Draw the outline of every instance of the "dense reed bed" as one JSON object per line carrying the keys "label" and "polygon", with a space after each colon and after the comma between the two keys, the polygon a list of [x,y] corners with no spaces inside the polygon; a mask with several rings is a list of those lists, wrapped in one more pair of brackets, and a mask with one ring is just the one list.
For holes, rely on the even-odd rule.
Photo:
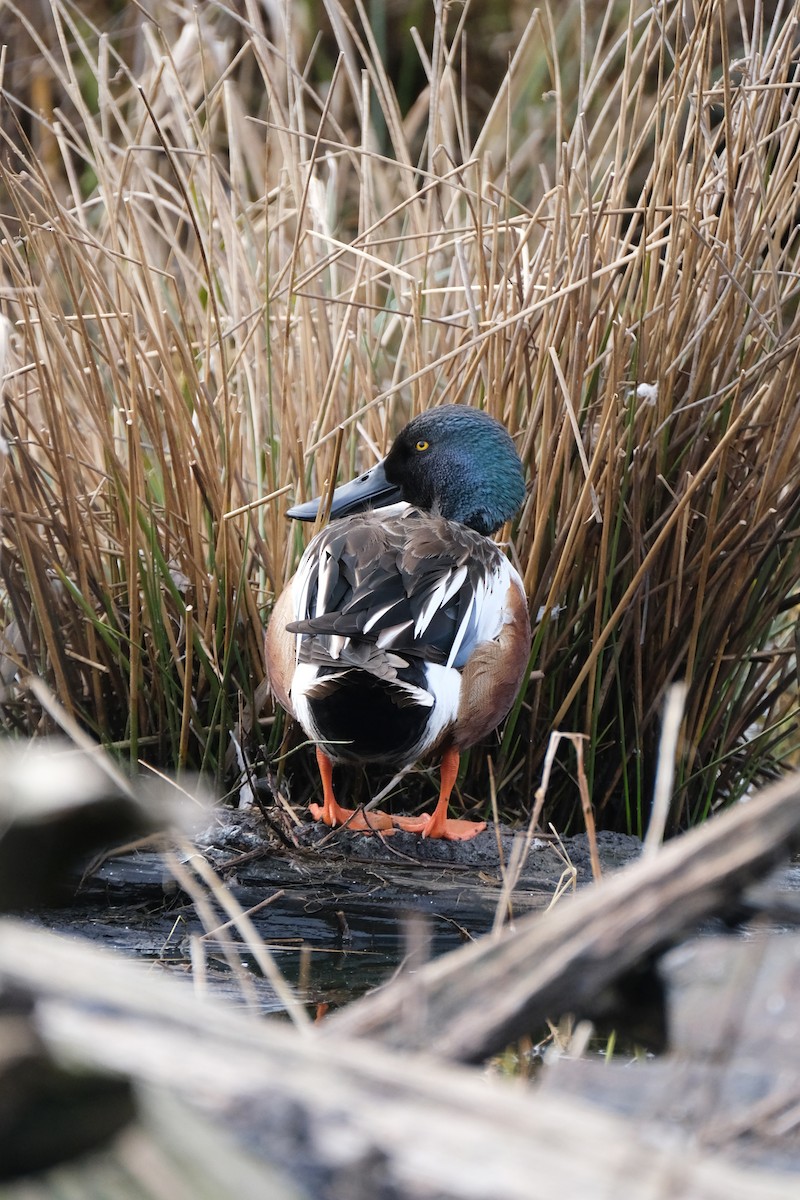
{"label": "dense reed bed", "polygon": [[[0,285],[2,373],[0,659],[3,728],[36,735],[50,724],[25,679],[40,674],[67,715],[134,764],[199,768],[236,788],[244,759],[263,764],[294,744],[263,694],[262,620],[295,565],[308,532],[284,520],[285,505],[371,463],[414,411],[450,401],[484,407],[509,425],[529,470],[530,494],[510,541],[538,620],[528,688],[496,741],[471,753],[460,789],[468,806],[489,809],[490,781],[506,819],[526,817],[552,729],[585,735],[584,764],[599,823],[640,831],[647,818],[664,696],[672,681],[688,682],[671,823],[694,821],[776,769],[797,747],[796,603],[800,556],[800,365],[796,4],[780,10],[772,26],[720,25],[719,6],[621,6],[535,11],[486,112],[472,102],[470,8],[438,5],[432,39],[407,42],[423,80],[417,100],[402,111],[362,7],[326,0],[327,34],[314,42],[305,7],[245,4],[170,5],[160,26],[129,5],[126,26],[107,35],[65,0],[55,0],[41,29],[13,4],[14,50],[2,62]],[[545,816],[564,829],[580,808],[572,764],[551,779]],[[301,800],[307,788],[303,752],[280,760]],[[33,63],[30,89],[14,65]]]}

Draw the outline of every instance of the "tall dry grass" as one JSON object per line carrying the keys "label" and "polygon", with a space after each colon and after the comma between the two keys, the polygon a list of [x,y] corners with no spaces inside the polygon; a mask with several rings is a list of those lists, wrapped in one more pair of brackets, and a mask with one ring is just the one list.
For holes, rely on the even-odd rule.
{"label": "tall dry grass", "polygon": [[[325,4],[338,58],[324,81],[300,5],[250,5],[171,6],[161,27],[136,10],[136,29],[108,38],[65,0],[53,0],[46,29],[14,7],[18,44],[48,81],[53,111],[36,114],[3,85],[1,273],[3,332],[1,635],[4,728],[27,735],[47,726],[25,677],[42,674],[70,715],[135,762],[198,766],[233,782],[243,749],[275,756],[283,741],[282,721],[261,704],[261,620],[295,565],[307,532],[284,521],[286,500],[318,491],[338,465],[345,476],[373,460],[414,410],[447,401],[483,406],[508,424],[530,469],[531,488],[512,540],[538,622],[530,685],[491,750],[501,812],[509,819],[527,812],[551,728],[586,734],[585,764],[600,822],[640,829],[647,815],[663,696],[672,680],[689,682],[672,823],[694,819],[778,766],[797,744],[796,612],[800,518],[797,199],[799,155],[794,4],[759,28],[720,25],[717,4],[690,6],[588,6],[585,22],[546,6],[534,14],[478,133],[469,82],[470,9],[437,5],[434,38],[417,47],[427,83],[415,104],[401,112],[361,5]],[[564,827],[580,803],[568,768],[550,784],[548,816]],[[461,790],[468,801],[489,806],[484,748],[471,754]],[[298,799],[304,794],[300,758],[290,759]]]}

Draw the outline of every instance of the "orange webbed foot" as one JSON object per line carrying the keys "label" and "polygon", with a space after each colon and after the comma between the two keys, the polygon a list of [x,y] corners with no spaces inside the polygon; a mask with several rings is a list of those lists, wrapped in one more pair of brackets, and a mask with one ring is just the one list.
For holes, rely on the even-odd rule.
{"label": "orange webbed foot", "polygon": [[365,832],[380,832],[387,834],[394,832],[393,821],[390,815],[380,810],[363,811],[343,808],[337,803],[333,806],[318,805],[312,802],[309,806],[309,811],[314,819],[322,822],[331,827],[346,826],[350,831]]}
{"label": "orange webbed foot", "polygon": [[421,837],[454,841],[464,841],[472,839],[487,828],[486,821],[474,822],[463,819],[447,818],[437,819],[438,813],[434,811],[434,815],[424,814],[418,817],[394,817],[393,822],[396,827],[406,832],[419,833]]}

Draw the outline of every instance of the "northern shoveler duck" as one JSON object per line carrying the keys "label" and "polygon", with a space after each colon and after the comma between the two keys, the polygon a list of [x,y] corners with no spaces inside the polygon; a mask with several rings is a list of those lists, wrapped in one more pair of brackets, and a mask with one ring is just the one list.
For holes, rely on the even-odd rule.
{"label": "northern shoveler duck", "polygon": [[[454,405],[432,409],[413,419],[398,435],[384,461],[333,492],[330,524],[311,540],[290,583],[277,601],[266,635],[266,657],[271,686],[280,704],[297,719],[316,747],[324,804],[310,806],[316,820],[360,830],[400,828],[434,838],[466,840],[486,828],[485,822],[447,819],[449,798],[457,776],[460,752],[488,734],[509,711],[525,675],[532,636],[522,579],[490,536],[518,512],[524,497],[523,468],[507,430],[485,412]],[[430,753],[441,753],[441,788],[435,812],[414,818],[341,808],[333,796],[332,763],[377,763],[403,770]],[[288,517],[311,521],[318,515],[319,498],[288,510]]]}

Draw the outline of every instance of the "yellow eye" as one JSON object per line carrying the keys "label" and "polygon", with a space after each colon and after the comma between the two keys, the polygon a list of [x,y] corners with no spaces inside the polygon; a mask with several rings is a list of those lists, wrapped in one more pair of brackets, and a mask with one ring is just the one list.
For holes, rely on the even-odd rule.
{"label": "yellow eye", "polygon": [[415,448],[418,452],[422,452],[426,451],[429,447],[429,441],[421,440],[416,443]]}

